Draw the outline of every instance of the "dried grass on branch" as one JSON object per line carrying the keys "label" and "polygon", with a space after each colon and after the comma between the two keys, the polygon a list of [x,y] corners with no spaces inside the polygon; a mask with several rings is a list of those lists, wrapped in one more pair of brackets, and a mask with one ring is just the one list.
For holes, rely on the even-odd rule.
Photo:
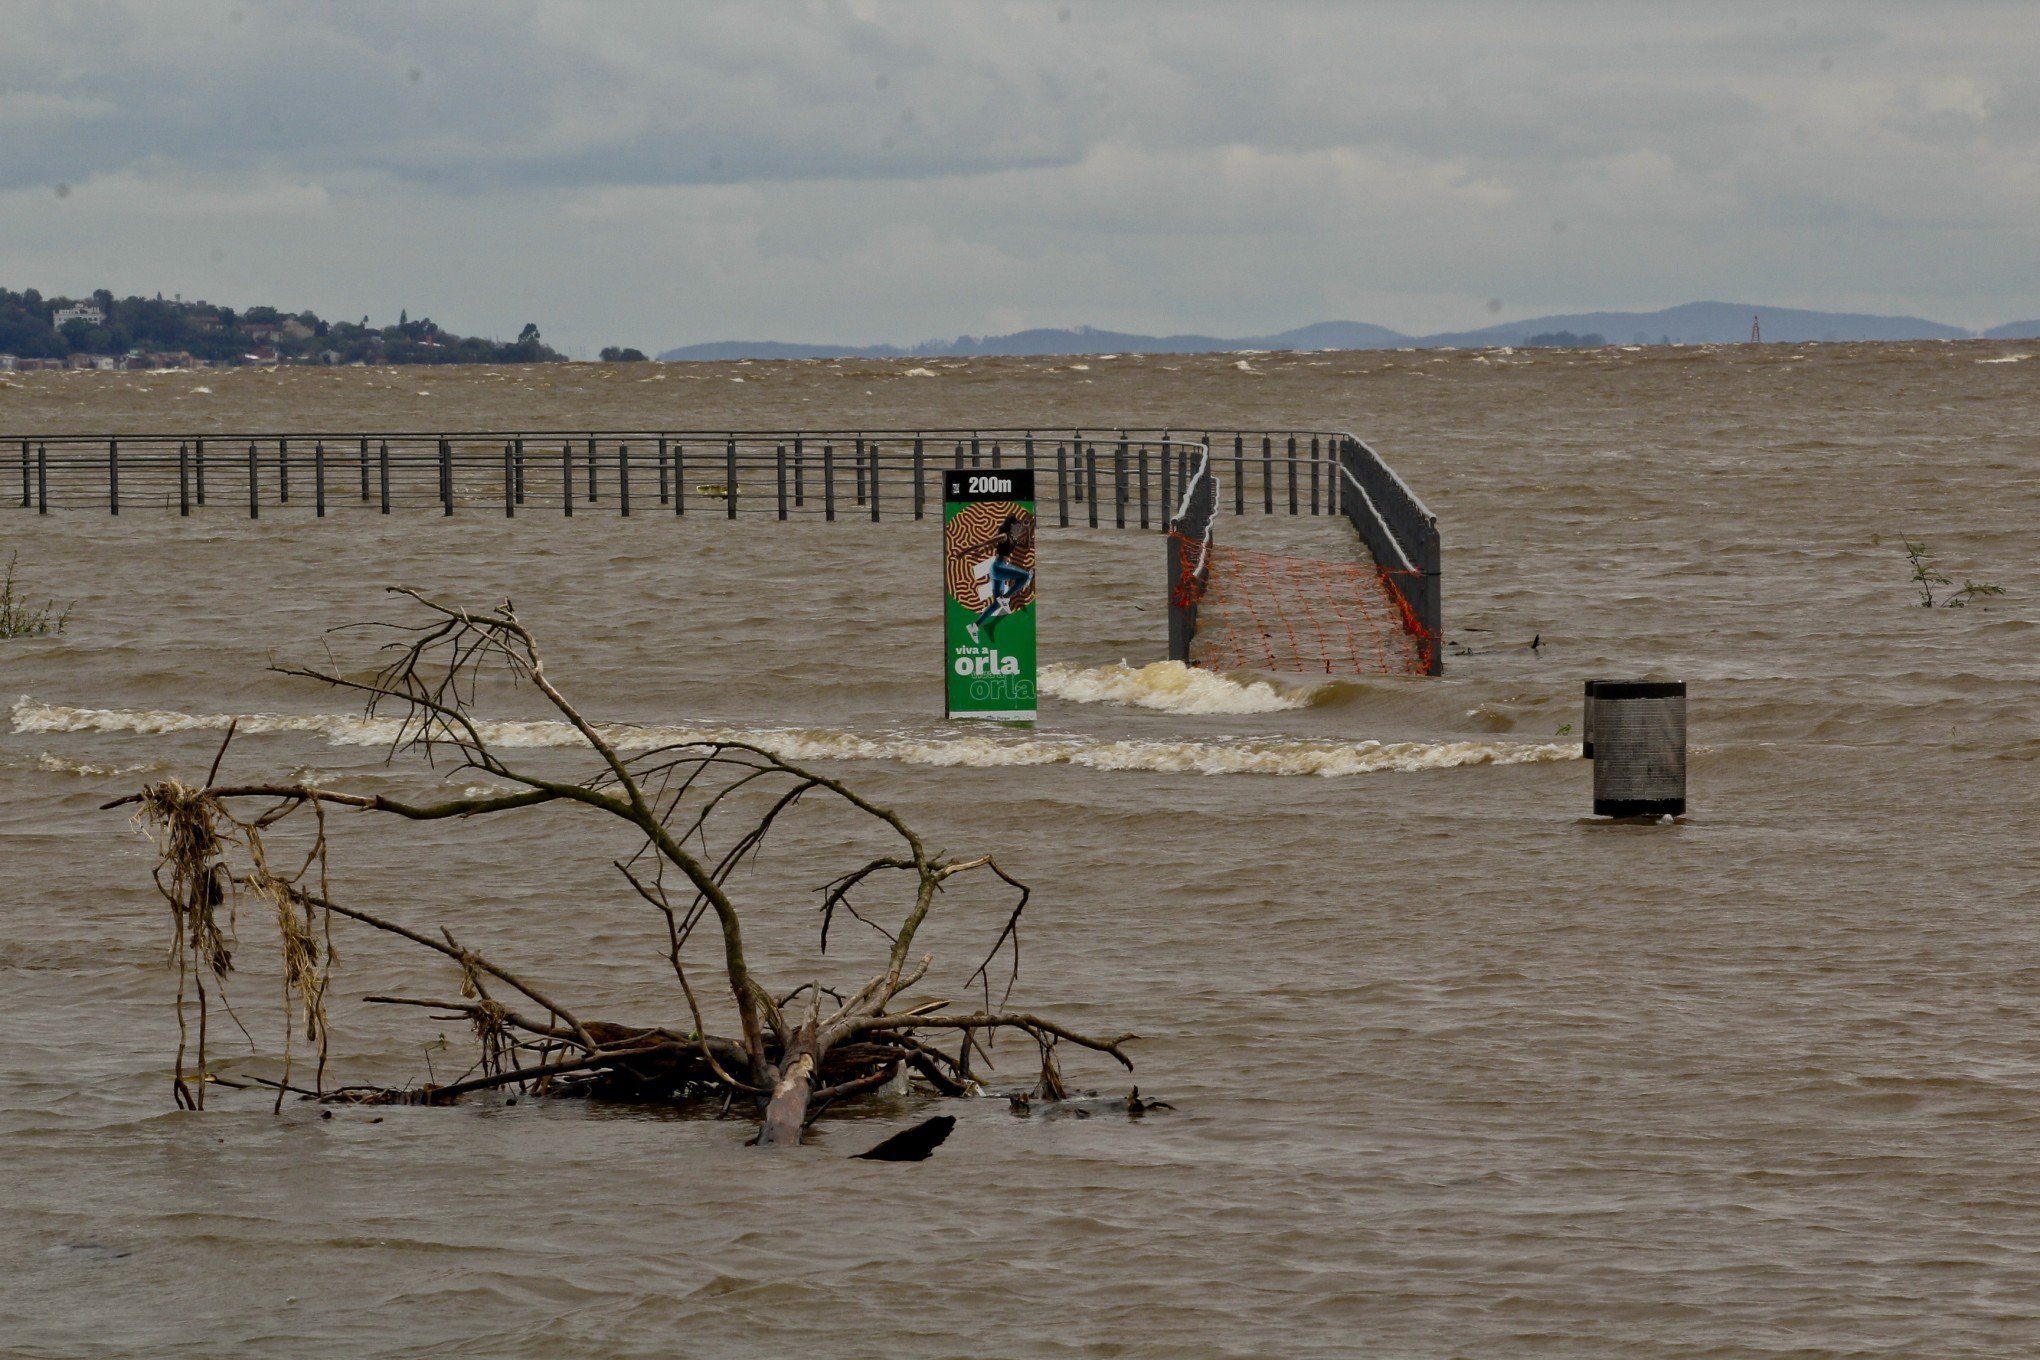
{"label": "dried grass on branch", "polygon": [[[245,894],[269,904],[278,932],[288,1036],[300,1029],[319,1057],[313,1084],[269,1083],[330,1101],[445,1103],[475,1091],[512,1087],[537,1094],[629,1099],[751,1101],[761,1106],[760,1145],[790,1145],[826,1106],[884,1086],[910,1070],[942,1095],[973,1089],[973,1055],[988,1060],[992,1035],[1020,1030],[1039,1050],[1042,1095],[1061,1095],[1055,1048],[1061,1042],[1107,1054],[1132,1068],[1123,1046],[1135,1036],[1091,1037],[1042,1016],[1005,1008],[1019,968],[1020,924],[1030,891],[987,854],[959,858],[936,852],[897,815],[828,776],[744,741],[688,742],[627,755],[549,679],[538,643],[508,605],[479,614],[399,587],[424,618],[418,625],[362,625],[389,638],[379,670],[279,668],[364,697],[367,716],[395,719],[391,753],[476,771],[509,791],[429,803],[342,792],[303,782],[219,784],[215,767],[202,789],[167,780],[107,806],[136,803],[161,855],[155,878],[172,911],[180,1035],[174,1088],[180,1106],[203,1107],[210,1008],[234,967],[235,903]],[[552,803],[609,818],[631,827],[637,848],[614,863],[635,899],[657,912],[665,927],[666,957],[688,1019],[668,1026],[634,1027],[584,1018],[555,994],[459,942],[442,927],[437,938],[334,898],[328,881],[327,808],[347,808],[414,821],[501,815]],[[475,1067],[458,1080],[405,1087],[326,1086],[328,997],[335,916],[445,956],[459,972],[459,999],[373,995],[367,1001],[468,1020],[479,1048]],[[735,878],[803,799],[831,801],[890,842],[888,850],[824,883],[817,927],[823,954],[840,913],[885,939],[883,965],[855,985],[828,986],[818,977],[775,988],[749,954]],[[1017,897],[987,953],[967,979],[984,1004],[962,1013],[945,1001],[899,1004],[932,965],[914,943],[950,882],[979,872],[1003,882]],[[573,730],[594,768],[580,779],[560,779],[493,746],[473,709],[485,678],[531,686]],[[275,867],[263,835],[282,820],[308,815],[310,846],[301,862]],[[704,1013],[704,981],[736,1021],[734,1034],[714,1034]],[[895,881],[909,900],[883,914],[864,897]],[[743,831],[722,843],[718,816],[744,818]],[[688,957],[702,928],[710,966]],[[1004,958],[1003,994],[994,1002],[993,968]]]}

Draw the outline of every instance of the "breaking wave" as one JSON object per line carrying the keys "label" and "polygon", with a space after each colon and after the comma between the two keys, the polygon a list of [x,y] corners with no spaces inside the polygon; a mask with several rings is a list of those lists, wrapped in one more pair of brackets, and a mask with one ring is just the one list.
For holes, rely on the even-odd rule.
{"label": "breaking wave", "polygon": [[1041,695],[1077,703],[1112,703],[1185,714],[1257,714],[1309,707],[1328,687],[1324,685],[1290,686],[1261,680],[1241,681],[1172,660],[1135,667],[1122,661],[1103,667],[1080,668],[1051,663],[1040,670],[1038,688]]}
{"label": "breaking wave", "polygon": [[40,753],[33,766],[38,772],[74,775],[85,778],[109,778],[156,771],[166,768],[162,762],[154,761],[122,766],[106,765],[68,760],[48,752]]}
{"label": "breaking wave", "polygon": [[[881,761],[939,767],[1068,766],[1108,771],[1333,777],[1382,772],[1410,772],[1471,766],[1554,762],[1578,759],[1578,745],[1477,740],[1414,742],[1299,740],[1259,737],[1186,740],[1116,739],[1000,733],[932,735],[902,732],[871,735],[828,729],[616,724],[601,729],[621,749],[638,749],[693,742],[742,741],[791,760]],[[12,707],[15,732],[90,732],[147,735],[225,729],[236,717],[157,710],[96,709],[43,703],[25,697]],[[338,746],[377,746],[389,743],[399,733],[396,721],[343,714],[271,715],[239,715],[240,733],[306,733]],[[486,721],[476,724],[486,740],[502,748],[572,747],[581,741],[570,725],[555,721]]]}

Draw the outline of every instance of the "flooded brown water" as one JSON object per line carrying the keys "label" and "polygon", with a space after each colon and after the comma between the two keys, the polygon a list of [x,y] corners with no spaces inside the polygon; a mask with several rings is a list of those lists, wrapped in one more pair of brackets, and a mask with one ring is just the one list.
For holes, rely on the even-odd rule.
{"label": "flooded brown water", "polygon": [[[1348,426],[1372,440],[1442,517],[1450,655],[1444,679],[1171,681],[1162,672],[1161,540],[1131,531],[1043,531],[1043,722],[1033,734],[959,734],[939,722],[933,524],[457,516],[26,513],[0,505],[0,556],[76,612],[61,639],[0,642],[0,995],[0,1351],[16,1356],[1139,1356],[2028,1355],[2040,1346],[2040,698],[2040,359],[1983,343],[1572,352],[1161,357],[845,364],[0,377],[0,430],[1107,423]],[[201,777],[229,715],[247,715],[228,769],[417,791],[450,781],[384,757],[335,696],[263,670],[270,658],[318,660],[327,625],[389,612],[376,588],[399,580],[483,604],[507,595],[554,642],[554,669],[593,714],[653,728],[762,734],[854,780],[954,849],[989,848],[1036,886],[1017,1000],[1095,1030],[1138,1030],[1139,1086],[1180,1108],[1142,1121],[1015,1118],[1000,1099],[942,1103],[958,1131],[922,1166],[844,1161],[930,1104],[880,1097],[781,1156],[745,1149],[748,1124],[539,1102],[335,1114],[219,1090],[203,1115],[171,1109],[172,978],[146,844],[100,801],[167,773]],[[334,852],[340,895],[459,933],[613,1020],[683,1021],[657,933],[605,864],[624,844],[578,819],[539,814],[451,828],[341,823]],[[1692,683],[1692,815],[1674,826],[1599,825],[1568,735],[1584,677],[1678,677]],[[465,1059],[451,1027],[358,1004],[367,990],[446,989],[447,972],[343,934],[334,1077],[394,1079]],[[816,970],[812,886],[846,865],[821,830],[797,834],[765,868],[753,949],[785,988]],[[1919,609],[1901,550],[1906,537],[2009,594],[1967,611]],[[933,995],[959,987],[1001,908],[986,892],[944,906]],[[1225,521],[1219,533],[1316,552],[1337,522]],[[267,1049],[277,1032],[274,983],[251,946],[238,1004]],[[1111,1065],[1067,1058],[1072,1080],[1121,1092]],[[223,1041],[224,1070],[275,1070]]]}

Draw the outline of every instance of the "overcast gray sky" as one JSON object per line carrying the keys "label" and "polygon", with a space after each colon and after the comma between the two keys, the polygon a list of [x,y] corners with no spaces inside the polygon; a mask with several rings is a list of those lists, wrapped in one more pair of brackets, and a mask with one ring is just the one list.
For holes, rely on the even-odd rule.
{"label": "overcast gray sky", "polygon": [[2040,5],[1429,3],[815,0],[811,3],[230,0],[0,0],[0,284],[78,293],[98,286],[392,319],[401,307],[457,330],[510,337],[527,320],[572,350],[731,338],[896,343],[1049,324],[1245,335],[1326,319],[1365,320],[1421,333],[1561,310],[1657,307],[1701,298],[1920,315],[1976,328],[2040,314]]}

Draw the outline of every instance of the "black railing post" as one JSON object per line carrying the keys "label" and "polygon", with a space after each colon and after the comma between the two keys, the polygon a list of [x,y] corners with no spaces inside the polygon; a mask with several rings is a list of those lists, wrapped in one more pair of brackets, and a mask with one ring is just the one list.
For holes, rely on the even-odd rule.
{"label": "black railing post", "polygon": [[793,444],[793,474],[794,504],[796,508],[805,508],[804,443],[802,436],[796,435]]}
{"label": "black railing post", "polygon": [[1073,491],[1075,500],[1081,504],[1085,498],[1083,470],[1084,447],[1080,430],[1073,432],[1071,445],[1076,475]]}
{"label": "black railing post", "polygon": [[1036,467],[1036,454],[1033,437],[1030,430],[1025,437],[1024,446],[1024,465],[1028,471],[1033,472]]}
{"label": "black railing post", "polygon": [[380,513],[387,516],[391,511],[391,459],[387,440],[380,440],[378,444],[378,476],[380,495]]}
{"label": "black railing post", "polygon": [[1436,521],[1427,519],[1423,526],[1420,564],[1424,572],[1425,589],[1423,622],[1429,635],[1428,675],[1441,675],[1443,670],[1444,631],[1442,621],[1442,544]]}
{"label": "black railing post", "polygon": [[48,498],[48,459],[46,442],[37,444],[37,502],[38,514],[47,516],[49,507]]}
{"label": "black railing post", "polygon": [[962,441],[958,441],[955,446],[954,459],[955,467],[960,470],[966,466],[965,457],[965,447]]}
{"label": "black railing post", "polygon": [[775,462],[776,466],[777,515],[779,520],[784,521],[788,518],[788,471],[786,446],[781,443],[776,446]]}
{"label": "black railing post", "polygon": [[586,476],[587,480],[586,499],[591,505],[597,501],[597,449],[595,436],[591,435],[586,440]]}
{"label": "black railing post", "polygon": [[1002,446],[1000,441],[996,439],[992,442],[991,455],[991,466],[995,469],[1002,468]]}
{"label": "black railing post", "polygon": [[865,453],[867,449],[863,438],[860,433],[856,438],[854,457],[856,504],[861,505],[866,503]]}
{"label": "black railing post", "polygon": [[360,498],[363,503],[370,502],[371,496],[369,462],[369,441],[366,435],[360,437],[358,451]]}
{"label": "black railing post", "polygon": [[621,517],[629,517],[631,513],[629,475],[629,459],[627,442],[619,441],[617,453],[618,485],[620,513]]}
{"label": "black railing post", "polygon": [[1128,472],[1128,443],[1123,434],[1114,451],[1115,527],[1122,528],[1126,527],[1126,509],[1129,495]]}
{"label": "black railing post", "polygon": [[671,451],[674,485],[674,512],[676,516],[684,516],[686,493],[684,463],[684,445],[676,443],[672,447]]}
{"label": "black railing post", "polygon": [[29,508],[32,502],[32,486],[30,441],[23,439],[20,444],[20,473],[21,481],[20,504],[21,508]]}
{"label": "black railing post", "polygon": [[326,511],[325,457],[322,440],[315,442],[314,461],[315,495],[315,507],[316,517],[325,517]]}
{"label": "black railing post", "polygon": [[1243,441],[1243,435],[1236,432],[1234,440],[1234,457],[1233,480],[1236,517],[1244,515],[1245,495]]}
{"label": "black railing post", "polygon": [[108,445],[109,494],[109,510],[112,515],[119,516],[119,476],[118,441],[110,438]]}
{"label": "black railing post", "polygon": [[257,444],[250,442],[247,459],[249,513],[251,520],[259,518],[258,479],[258,455]]}
{"label": "black railing post", "polygon": [[[1209,577],[1209,562],[1199,560],[1207,553],[1216,511],[1216,494],[1210,475],[1197,480],[1195,468],[1186,467],[1183,472],[1185,484],[1183,515],[1177,519],[1172,508],[1167,524],[1168,647],[1170,659],[1189,665],[1197,627],[1198,605]],[[1209,473],[1208,450],[1204,470]]]}
{"label": "black railing post", "polygon": [[207,502],[206,482],[205,441],[202,437],[194,440],[194,487],[196,504],[202,508]]}
{"label": "black railing post", "polygon": [[1292,434],[1287,439],[1287,496],[1288,512],[1293,518],[1299,511],[1296,437]]}
{"label": "black railing post", "polygon": [[189,455],[187,442],[180,441],[178,457],[179,507],[181,517],[188,517],[191,509],[189,473]]}
{"label": "black railing post", "polygon": [[573,492],[574,476],[573,454],[571,441],[563,441],[561,452],[563,517],[572,517],[574,512],[574,496]]}
{"label": "black railing post", "polygon": [[1142,443],[1138,450],[1139,528],[1150,529],[1149,500],[1149,449],[1147,444]]}
{"label": "black railing post", "polygon": [[1273,514],[1273,476],[1272,441],[1269,435],[1264,434],[1262,438],[1262,458],[1264,514]]}
{"label": "black railing post", "polygon": [[1084,498],[1087,504],[1089,527],[1096,528],[1099,523],[1099,515],[1097,503],[1097,459],[1095,445],[1085,445],[1083,449],[1084,472],[1082,480],[1085,490]]}
{"label": "black railing post", "polygon": [[1313,434],[1310,445],[1310,513],[1314,516],[1321,514],[1320,501],[1320,438]]}
{"label": "black railing post", "polygon": [[503,504],[506,519],[515,517],[516,498],[516,473],[513,446],[511,441],[506,440],[503,451]]}
{"label": "black railing post", "polygon": [[516,504],[521,505],[526,502],[526,486],[524,438],[519,436],[513,440],[514,452],[514,495]]}
{"label": "black railing post", "polygon": [[828,522],[836,519],[835,507],[835,492],[833,480],[833,444],[825,442],[823,453],[823,471],[825,518]]}
{"label": "black railing post", "polygon": [[738,493],[737,448],[735,439],[733,435],[728,438],[726,446],[726,476],[725,485],[726,507],[726,519],[736,519],[738,509]]}
{"label": "black railing post", "polygon": [[973,468],[981,466],[981,447],[978,435],[974,431],[970,441],[970,464]]}
{"label": "black railing post", "polygon": [[668,504],[669,492],[667,452],[667,441],[663,435],[658,438],[657,449],[657,465],[659,505]]}
{"label": "black railing post", "polygon": [[439,441],[439,472],[444,516],[452,516],[454,512],[454,480],[451,443],[449,439],[442,437]]}
{"label": "black railing post", "polygon": [[875,523],[880,522],[881,515],[879,482],[880,446],[874,442],[868,446],[869,460],[869,494],[870,520]]}
{"label": "black railing post", "polygon": [[1056,473],[1058,516],[1059,527],[1069,527],[1068,471],[1067,449],[1065,445],[1059,441],[1056,452]]}
{"label": "black railing post", "polygon": [[922,436],[916,435],[913,448],[914,518],[918,520],[924,518],[925,508],[925,485],[924,442]]}
{"label": "black railing post", "polygon": [[1161,443],[1158,449],[1160,485],[1160,513],[1165,532],[1175,508],[1171,493],[1173,484],[1172,468],[1178,457],[1178,451],[1170,441],[1169,432],[1164,429]]}
{"label": "black railing post", "polygon": [[279,505],[289,502],[289,464],[288,439],[278,438]]}

